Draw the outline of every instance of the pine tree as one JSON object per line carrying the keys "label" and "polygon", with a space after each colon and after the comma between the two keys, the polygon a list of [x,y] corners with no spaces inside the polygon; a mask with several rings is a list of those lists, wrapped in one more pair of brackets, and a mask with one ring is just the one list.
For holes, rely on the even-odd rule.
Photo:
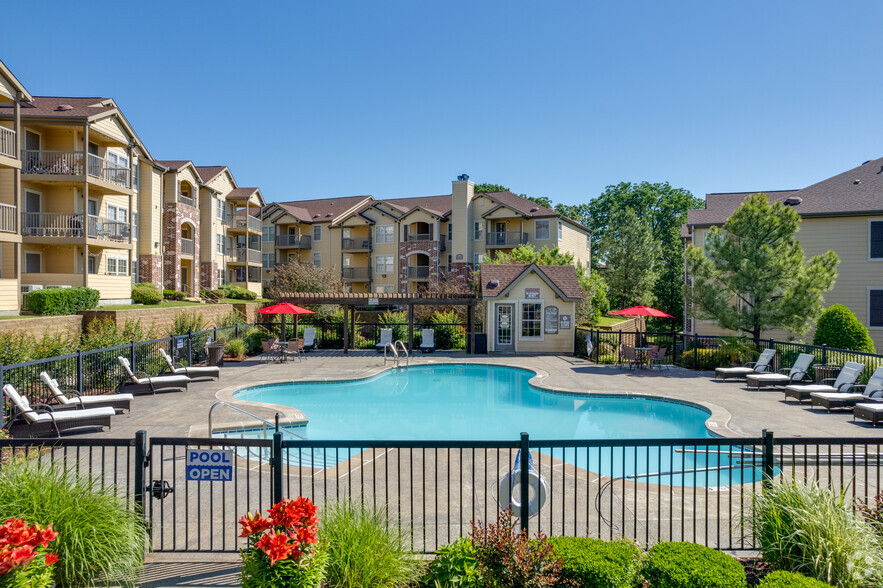
{"label": "pine tree", "polygon": [[647,222],[641,219],[632,207],[626,207],[616,211],[611,218],[609,227],[600,245],[606,253],[607,272],[605,276],[608,286],[608,296],[613,306],[623,308],[635,305],[652,305],[655,300],[654,289],[658,276],[655,265],[660,256],[660,245],[653,235]]}

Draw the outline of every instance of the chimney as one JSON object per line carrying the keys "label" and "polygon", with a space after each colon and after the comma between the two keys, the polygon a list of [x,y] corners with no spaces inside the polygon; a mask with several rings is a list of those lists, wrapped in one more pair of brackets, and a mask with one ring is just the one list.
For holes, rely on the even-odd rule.
{"label": "chimney", "polygon": [[452,236],[450,246],[453,263],[472,263],[473,245],[473,240],[469,238],[471,229],[473,210],[474,184],[467,174],[461,174],[456,181],[452,181],[452,210],[451,214]]}

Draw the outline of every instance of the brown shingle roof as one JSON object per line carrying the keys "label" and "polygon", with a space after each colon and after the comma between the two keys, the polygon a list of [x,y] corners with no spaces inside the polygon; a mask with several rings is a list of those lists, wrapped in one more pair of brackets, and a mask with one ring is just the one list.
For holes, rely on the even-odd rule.
{"label": "brown shingle roof", "polygon": [[[115,104],[108,98],[94,97],[67,97],[33,96],[33,103],[21,103],[21,114],[22,118],[34,117],[83,118],[89,117],[116,109]],[[13,115],[11,103],[3,103],[0,107],[0,116],[4,117]],[[72,108],[62,110],[58,108],[68,106]]]}
{"label": "brown shingle roof", "polygon": [[554,209],[544,207],[526,198],[520,196],[508,191],[504,192],[492,192],[479,195],[486,196],[519,212],[529,217],[537,217],[554,216],[558,214]]}
{"label": "brown shingle roof", "polygon": [[191,163],[190,160],[157,160],[158,164],[168,168],[172,171],[175,171],[185,166],[186,164]]}
{"label": "brown shingle roof", "polygon": [[408,212],[416,207],[420,207],[430,212],[439,216],[447,216],[452,211],[452,194],[447,195],[386,199],[381,200],[404,212]]}
{"label": "brown shingle roof", "polygon": [[294,201],[276,203],[284,210],[302,222],[329,222],[333,221],[342,214],[366,199],[371,199],[369,195],[334,198]]}
{"label": "brown shingle roof", "polygon": [[250,196],[259,189],[256,187],[241,187],[232,189],[227,195],[228,198],[232,197],[235,198],[245,198]]}
{"label": "brown shingle roof", "polygon": [[200,177],[203,182],[207,182],[214,178],[225,170],[227,166],[196,166],[196,170]]}
{"label": "brown shingle roof", "polygon": [[582,298],[582,293],[574,266],[570,265],[505,264],[481,264],[480,275],[482,286],[482,297],[495,298],[504,292],[532,267],[552,284],[568,299],[574,300]]}

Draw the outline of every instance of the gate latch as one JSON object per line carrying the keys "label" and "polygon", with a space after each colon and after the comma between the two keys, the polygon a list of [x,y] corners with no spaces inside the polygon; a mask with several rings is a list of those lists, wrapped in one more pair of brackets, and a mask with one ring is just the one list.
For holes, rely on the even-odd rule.
{"label": "gate latch", "polygon": [[165,498],[174,491],[173,487],[165,480],[153,480],[149,486],[149,490],[152,498],[160,500]]}

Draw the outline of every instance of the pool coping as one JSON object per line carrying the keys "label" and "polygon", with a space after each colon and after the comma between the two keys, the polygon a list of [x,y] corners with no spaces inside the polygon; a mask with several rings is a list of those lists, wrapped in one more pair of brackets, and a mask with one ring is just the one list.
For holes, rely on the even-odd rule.
{"label": "pool coping", "polygon": [[[457,358],[445,358],[441,362],[426,358],[415,365],[415,367],[431,365],[479,365],[508,367],[534,373],[527,383],[533,387],[544,392],[573,396],[622,397],[644,399],[676,403],[700,409],[710,414],[704,423],[708,432],[715,437],[728,438],[745,438],[745,435],[729,428],[732,414],[720,405],[707,402],[682,400],[660,395],[628,391],[620,392],[596,392],[547,386],[544,381],[551,377],[550,373],[540,368],[531,368],[513,364],[505,360],[495,363],[480,360],[473,361]],[[370,379],[386,371],[397,369],[394,365],[385,365],[369,369],[359,377],[278,379],[274,380],[260,380],[245,384],[225,387],[214,393],[217,399],[246,410],[249,405],[280,413],[280,423],[285,425],[308,424],[308,418],[302,411],[294,407],[276,404],[237,399],[234,394],[244,389],[265,385],[340,382]],[[227,431],[253,427],[244,427],[241,420],[219,422],[213,425],[214,431]],[[208,437],[208,425],[192,425],[189,433],[191,437]]]}

